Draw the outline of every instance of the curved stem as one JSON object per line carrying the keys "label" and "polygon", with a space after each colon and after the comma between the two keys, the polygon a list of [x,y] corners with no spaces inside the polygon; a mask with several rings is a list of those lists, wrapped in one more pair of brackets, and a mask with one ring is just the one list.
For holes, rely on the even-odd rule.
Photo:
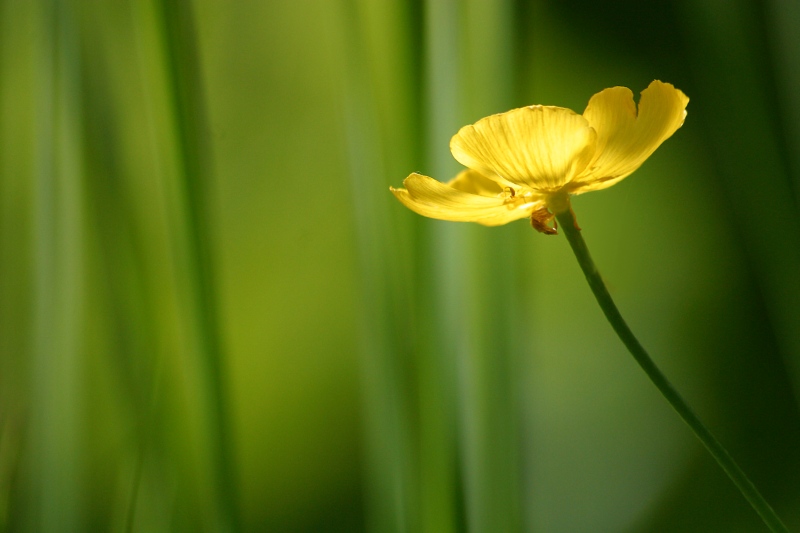
{"label": "curved stem", "polygon": [[689,426],[741,492],[771,531],[788,533],[788,529],[727,451],[700,420],[691,408],[659,369],[627,325],[611,297],[591,257],[585,242],[575,223],[575,218],[570,208],[556,216],[559,223],[601,308],[614,330],[633,356],[636,361],[667,400]]}

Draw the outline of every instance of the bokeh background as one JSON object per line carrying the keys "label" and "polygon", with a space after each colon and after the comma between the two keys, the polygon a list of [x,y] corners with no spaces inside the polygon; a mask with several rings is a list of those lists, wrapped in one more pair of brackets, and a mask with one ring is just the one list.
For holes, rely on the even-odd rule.
{"label": "bokeh background", "polygon": [[629,179],[604,192],[576,197],[573,204],[588,244],[620,308],[653,356],[793,530],[800,526],[800,8],[792,0],[238,0],[1,0],[0,5],[0,531],[550,532],[766,532],[765,526],[636,365],[606,324],[562,236],[542,236],[522,221],[498,228],[425,220],[402,207],[387,190],[415,170],[447,181],[459,168],[448,152],[448,139],[462,126],[489,114],[537,102],[582,110],[593,93],[620,84],[638,93],[655,78],[673,83],[691,97],[686,124]]}

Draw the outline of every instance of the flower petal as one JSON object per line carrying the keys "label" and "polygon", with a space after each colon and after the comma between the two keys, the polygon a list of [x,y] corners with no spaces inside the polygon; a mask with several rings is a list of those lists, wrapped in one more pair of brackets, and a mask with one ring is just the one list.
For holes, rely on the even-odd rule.
{"label": "flower petal", "polygon": [[473,125],[465,126],[452,138],[450,146],[453,156],[462,164],[498,181],[501,185],[507,182],[511,184],[545,192],[556,190],[583,172],[594,156],[596,134],[582,116],[564,108],[548,106],[530,106],[491,116],[480,120]]}
{"label": "flower petal", "polygon": [[577,178],[573,194],[602,189],[613,185],[633,172],[668,138],[682,125],[686,115],[686,107],[689,101],[685,94],[672,85],[654,80],[641,94],[638,111],[631,91],[623,87],[615,87],[604,90],[592,97],[583,115],[597,132],[597,155],[588,172]]}
{"label": "flower petal", "polygon": [[503,193],[504,189],[496,182],[474,170],[468,169],[461,172],[454,178],[446,183],[451,187],[468,193],[497,198]]}
{"label": "flower petal", "polygon": [[[414,173],[408,176],[404,181],[405,189],[390,188],[391,192],[407,207],[421,215],[441,220],[475,222],[489,226],[500,225],[529,216],[534,209],[544,205],[544,199],[538,197],[533,201],[526,202],[521,199],[505,198],[498,196],[484,196],[464,191],[426,176]],[[472,181],[472,185],[486,179],[485,177],[463,176],[466,172],[475,173],[469,170],[461,173],[453,182],[463,185]]]}

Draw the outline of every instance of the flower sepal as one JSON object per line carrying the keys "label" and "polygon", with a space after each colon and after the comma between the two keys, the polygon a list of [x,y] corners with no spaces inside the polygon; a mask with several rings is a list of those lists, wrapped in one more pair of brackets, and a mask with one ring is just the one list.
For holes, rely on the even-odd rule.
{"label": "flower sepal", "polygon": [[530,217],[531,226],[538,232],[548,235],[558,235],[558,225],[554,215],[546,206],[533,212]]}

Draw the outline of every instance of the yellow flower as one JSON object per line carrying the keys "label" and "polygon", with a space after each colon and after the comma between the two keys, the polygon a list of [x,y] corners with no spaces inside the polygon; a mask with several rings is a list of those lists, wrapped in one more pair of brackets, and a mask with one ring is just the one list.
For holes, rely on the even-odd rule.
{"label": "yellow flower", "polygon": [[548,225],[554,214],[569,209],[569,195],[604,189],[615,184],[632,173],[668,138],[683,124],[689,99],[671,84],[654,81],[641,94],[638,110],[630,90],[621,86],[605,89],[591,98],[583,116],[562,107],[533,105],[490,116],[464,127],[451,139],[450,148],[454,158],[468,168],[446,184],[415,172],[404,180],[404,188],[390,190],[407,207],[424,216],[443,220],[477,222],[490,227],[529,217],[534,228],[546,233],[556,233]]}

